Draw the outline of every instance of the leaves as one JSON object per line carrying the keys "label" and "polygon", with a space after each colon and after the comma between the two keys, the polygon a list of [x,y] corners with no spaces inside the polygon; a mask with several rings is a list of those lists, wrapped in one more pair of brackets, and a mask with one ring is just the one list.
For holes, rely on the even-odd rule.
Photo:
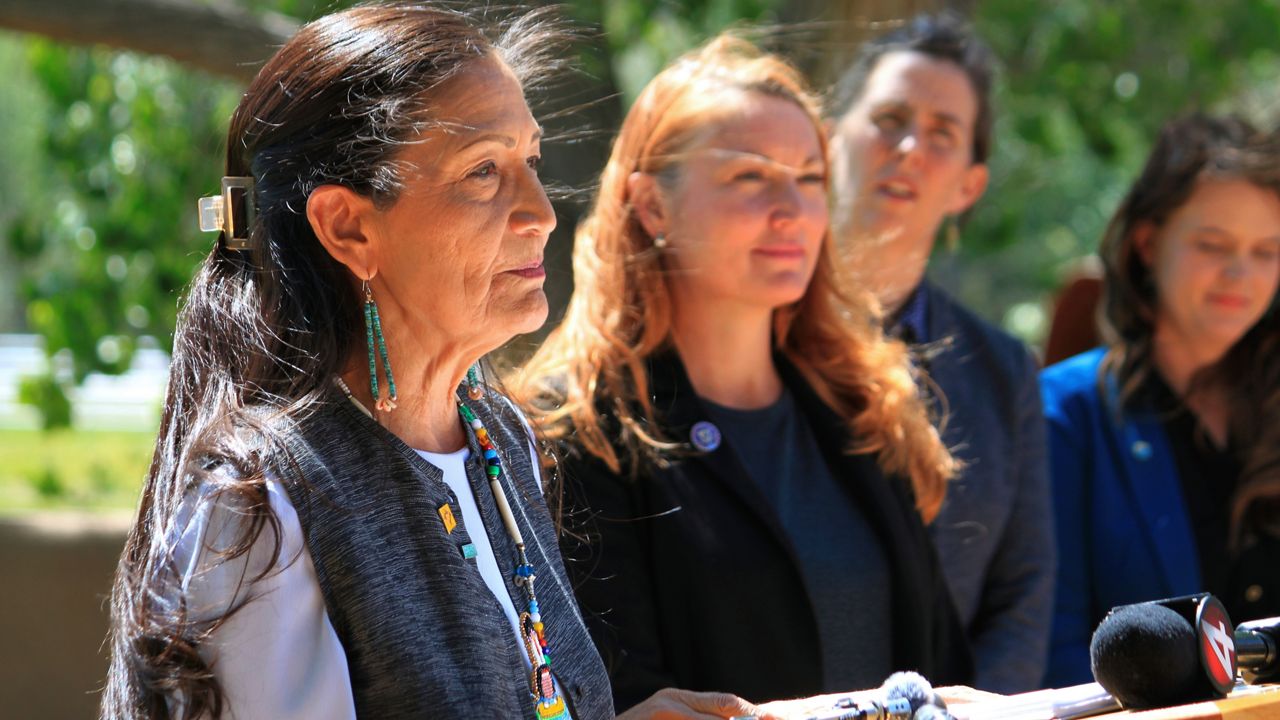
{"label": "leaves", "polygon": [[[1272,0],[1229,0],[1207,3],[1185,0],[1094,2],[1087,0],[986,0],[978,4],[974,24],[1004,62],[996,99],[996,148],[992,164],[992,182],[963,235],[961,257],[940,259],[942,279],[982,313],[998,322],[1018,310],[1035,309],[1054,292],[1065,271],[1096,248],[1108,219],[1142,165],[1159,128],[1168,118],[1195,109],[1248,112],[1263,126],[1272,125],[1276,108],[1275,81],[1280,65],[1275,40],[1280,29],[1280,5]],[[1046,333],[1042,312],[1040,322],[1022,322],[1015,329],[1034,342]]]}
{"label": "leaves", "polygon": [[[0,263],[0,282],[19,293],[25,326],[44,336],[49,353],[69,352],[78,378],[91,371],[118,371],[127,366],[137,337],[150,334],[169,344],[180,293],[213,237],[196,231],[195,199],[218,191],[226,121],[238,99],[239,86],[153,57],[94,48],[66,47],[39,38],[0,36],[0,63],[8,74],[0,92],[0,228],[11,263]],[[975,25],[1004,62],[997,94],[996,146],[990,187],[964,232],[960,255],[938,257],[934,266],[941,280],[982,313],[1036,340],[1045,331],[1040,302],[1054,290],[1064,269],[1094,249],[1107,219],[1145,158],[1156,130],[1168,117],[1195,107],[1242,110],[1269,124],[1276,108],[1280,6],[1275,0],[1183,0],[1095,2],[1091,0],[986,0],[976,5]],[[621,92],[624,107],[668,61],[735,22],[774,22],[778,0],[571,0],[569,13],[602,31],[582,49],[581,66],[599,85],[574,97],[589,102]],[[305,19],[352,3],[303,0],[275,0],[244,4]],[[549,167],[567,166],[584,153],[579,146],[548,147]],[[598,168],[580,172],[562,169],[561,177],[593,176]],[[616,127],[599,127],[610,138]]]}
{"label": "leaves", "polygon": [[45,161],[33,181],[41,188],[9,228],[9,249],[22,270],[20,289],[27,306],[28,327],[44,336],[49,353],[70,350],[78,379],[91,371],[120,372],[128,366],[135,337],[145,334],[168,338],[174,325],[178,291],[190,278],[195,262],[211,240],[195,228],[195,197],[217,191],[226,121],[238,98],[235,85],[184,69],[159,58],[94,49],[68,48],[40,39],[27,42],[27,62],[44,95],[46,110],[38,147]]}

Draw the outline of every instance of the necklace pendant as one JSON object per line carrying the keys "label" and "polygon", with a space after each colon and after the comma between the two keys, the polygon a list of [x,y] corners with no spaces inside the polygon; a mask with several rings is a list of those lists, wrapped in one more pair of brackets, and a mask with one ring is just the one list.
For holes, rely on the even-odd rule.
{"label": "necklace pendant", "polygon": [[548,700],[536,702],[535,713],[536,720],[571,720],[562,698],[557,695]]}

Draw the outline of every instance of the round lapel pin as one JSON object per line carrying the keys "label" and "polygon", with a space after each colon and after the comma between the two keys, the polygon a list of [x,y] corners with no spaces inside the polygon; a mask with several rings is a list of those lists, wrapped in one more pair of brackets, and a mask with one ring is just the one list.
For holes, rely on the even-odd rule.
{"label": "round lapel pin", "polygon": [[690,433],[690,438],[693,445],[698,449],[705,452],[710,452],[715,450],[720,446],[722,438],[721,432],[715,425],[708,421],[699,421],[692,426]]}

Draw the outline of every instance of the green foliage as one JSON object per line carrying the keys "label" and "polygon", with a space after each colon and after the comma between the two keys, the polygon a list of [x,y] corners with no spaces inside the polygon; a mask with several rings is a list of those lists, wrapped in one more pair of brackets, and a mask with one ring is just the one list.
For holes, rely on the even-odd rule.
{"label": "green foliage", "polygon": [[195,197],[217,191],[226,121],[238,98],[234,85],[189,71],[162,59],[96,49],[68,48],[33,38],[27,46],[27,65],[42,87],[47,110],[39,142],[45,159],[43,172],[32,179],[40,189],[8,232],[9,250],[22,270],[21,294],[26,302],[28,327],[44,336],[48,352],[70,349],[77,378],[93,371],[119,372],[128,366],[137,335],[169,336],[174,326],[178,292],[189,280],[195,263],[210,240],[195,227]]}
{"label": "green foliage", "polygon": [[[218,189],[227,119],[238,98],[239,87],[157,58],[93,48],[66,47],[35,38],[0,36],[0,63],[7,71],[0,93],[0,136],[6,162],[0,164],[0,228],[10,261],[0,252],[0,285],[17,284],[26,326],[44,336],[49,354],[69,349],[77,376],[127,367],[138,335],[155,335],[165,347],[172,333],[179,295],[213,238],[195,230],[195,199]],[[982,0],[973,19],[1005,65],[997,96],[997,140],[990,187],[965,231],[960,255],[937,258],[941,279],[978,310],[1034,339],[1044,332],[1039,302],[1055,288],[1064,267],[1090,252],[1164,119],[1194,107],[1242,110],[1269,124],[1277,100],[1279,5],[1275,0],[1162,0],[1158,2],[1073,0]],[[619,91],[624,107],[667,61],[735,23],[772,23],[783,4],[777,0],[570,0],[569,11],[579,21],[600,29],[582,55],[583,69],[600,83],[591,101]],[[304,20],[352,3],[348,0],[244,0],[256,12],[282,12]],[[0,297],[0,327],[9,322]]]}
{"label": "green foliage", "polygon": [[53,468],[46,466],[38,471],[31,483],[38,496],[42,499],[48,501],[55,500],[65,495],[67,490],[57,471]]}
{"label": "green foliage", "polygon": [[1110,216],[1144,162],[1159,127],[1170,117],[1196,109],[1244,112],[1265,127],[1274,123],[1280,58],[1275,42],[1280,26],[1280,4],[1272,0],[1226,0],[1211,3],[1188,0],[1093,2],[1089,0],[982,0],[973,22],[1003,62],[996,102],[996,145],[991,184],[965,231],[961,258],[940,258],[947,279],[975,308],[1035,340],[1047,330],[1034,314],[1040,300],[1056,288],[1065,270],[1095,249]]}
{"label": "green foliage", "polygon": [[778,0],[660,0],[656,2],[576,0],[569,6],[575,19],[598,26],[603,33],[600,42],[609,59],[610,69],[625,106],[629,106],[647,82],[672,60],[723,30],[735,25],[774,21]]}
{"label": "green foliage", "polygon": [[62,385],[52,375],[26,376],[19,381],[18,402],[36,408],[42,416],[42,427],[45,431],[70,427],[72,418],[70,401]]}
{"label": "green foliage", "polygon": [[65,430],[52,432],[0,430],[0,456],[6,459],[0,466],[0,512],[17,509],[73,506],[106,509],[134,508],[146,474],[155,437],[150,433]]}

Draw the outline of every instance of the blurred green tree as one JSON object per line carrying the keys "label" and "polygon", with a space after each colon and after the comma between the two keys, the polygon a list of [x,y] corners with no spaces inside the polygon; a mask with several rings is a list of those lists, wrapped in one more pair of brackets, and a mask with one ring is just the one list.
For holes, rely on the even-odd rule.
{"label": "blurred green tree", "polygon": [[[553,104],[561,140],[549,142],[546,151],[550,179],[587,191],[605,158],[621,112],[652,74],[674,57],[730,24],[816,21],[802,32],[776,31],[771,46],[786,50],[825,82],[839,70],[855,41],[915,11],[946,6],[967,13],[1003,60],[992,185],[965,231],[960,253],[938,257],[937,276],[983,313],[1034,341],[1044,332],[1041,304],[1056,286],[1063,268],[1092,250],[1107,218],[1148,150],[1153,132],[1167,117],[1193,107],[1242,110],[1267,123],[1275,106],[1280,5],[1274,0],[1185,0],[1093,2],[1086,0],[1010,0],[783,2],[776,0],[569,0],[569,13],[589,27],[581,52],[582,76]],[[217,77],[150,54],[64,45],[35,36],[0,36],[0,55],[17,84],[0,90],[0,99],[21,99],[22,115],[0,109],[0,145],[14,148],[0,165],[0,221],[29,328],[44,335],[49,352],[69,351],[79,377],[92,370],[116,371],[126,366],[138,335],[154,335],[167,345],[181,291],[210,241],[195,230],[194,199],[216,191],[225,125],[242,83],[252,66],[224,62]],[[173,0],[163,6],[189,11],[216,7],[228,23],[257,23],[268,32],[350,3],[312,0]],[[558,203],[562,225],[550,250],[552,307],[562,306],[572,282],[567,270],[568,240],[580,204]],[[81,6],[86,0],[19,0],[0,12],[0,26],[32,28],[7,19],[14,8]],[[85,43],[93,31],[61,32],[57,26],[40,32]],[[195,45],[202,28],[194,25],[182,42]],[[112,0],[117,5],[147,4],[155,0]]]}
{"label": "blurred green tree", "polygon": [[1095,250],[1107,222],[1145,160],[1158,129],[1168,118],[1194,110],[1242,113],[1264,127],[1274,126],[1278,98],[1276,78],[1280,76],[1280,4],[1273,0],[1225,0],[1209,3],[1186,0],[1091,2],[1087,0],[983,0],[975,5],[974,24],[1002,61],[997,98],[996,144],[991,185],[963,234],[962,251],[937,263],[941,278],[981,312],[1034,342],[1045,334],[1044,300],[1070,271]]}
{"label": "blurred green tree", "polygon": [[[32,80],[39,102],[30,105],[42,118],[30,127],[36,158],[25,166],[24,195],[3,229],[16,269],[26,328],[43,335],[47,352],[70,354],[77,379],[92,371],[119,372],[128,367],[138,336],[152,335],[169,345],[180,295],[211,240],[195,228],[195,198],[217,192],[218,170],[223,164],[225,125],[238,99],[241,82],[190,68],[163,57],[100,47],[66,46],[38,36],[0,38]],[[582,65],[590,82],[573,90],[579,106],[558,122],[573,143],[549,143],[549,167],[562,186],[585,187],[603,163],[622,106],[612,78],[619,77],[628,98],[668,60],[731,22],[760,19],[771,0],[674,0],[652,7],[643,2],[600,3],[577,0],[569,9],[581,22],[601,28],[582,47]],[[352,2],[273,0],[252,4],[267,24],[289,16],[302,21]],[[561,259],[566,268],[575,203],[562,206]],[[83,40],[85,29],[54,17],[45,31]],[[246,75],[241,64],[197,61],[230,77]],[[216,4],[240,23],[247,15],[224,2]],[[571,283],[560,282],[555,297],[565,303]],[[195,22],[204,16],[193,14],[165,22]],[[161,40],[150,48],[168,52]]]}

